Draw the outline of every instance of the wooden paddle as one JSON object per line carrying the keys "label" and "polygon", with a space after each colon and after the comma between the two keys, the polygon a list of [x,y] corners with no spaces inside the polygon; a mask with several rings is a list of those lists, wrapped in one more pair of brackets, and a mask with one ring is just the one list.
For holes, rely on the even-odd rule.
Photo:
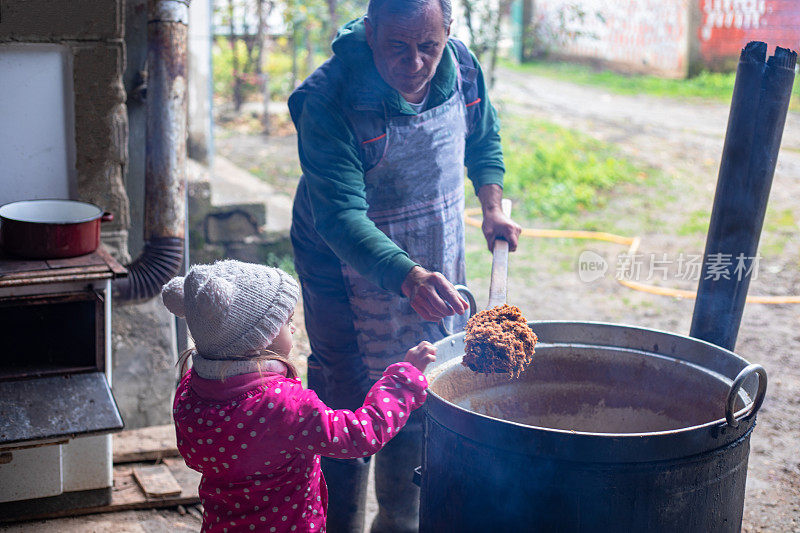
{"label": "wooden paddle", "polygon": [[[499,238],[494,241],[492,253],[493,254],[489,294],[487,309],[497,306],[505,304],[507,300],[507,285],[509,244],[506,240]],[[511,200],[503,198],[501,206],[503,213],[510,218],[512,206]]]}
{"label": "wooden paddle", "polygon": [[[489,293],[489,299],[487,309],[506,303],[507,295],[507,281],[509,244],[505,239],[496,239],[493,246],[493,254],[491,275]],[[474,297],[467,287],[462,285],[455,285],[456,289],[470,304],[469,317],[473,316],[477,311]],[[512,205],[511,199],[503,199],[501,203],[501,209],[506,216],[510,217]],[[449,336],[453,333],[446,325],[443,319],[438,324],[441,331],[444,336]]]}

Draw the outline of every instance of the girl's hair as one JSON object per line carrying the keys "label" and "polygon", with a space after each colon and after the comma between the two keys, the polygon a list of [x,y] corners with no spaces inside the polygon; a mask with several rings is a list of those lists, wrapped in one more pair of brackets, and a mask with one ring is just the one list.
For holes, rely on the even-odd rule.
{"label": "girl's hair", "polygon": [[[279,361],[286,366],[287,370],[286,378],[295,379],[299,375],[296,368],[292,362],[285,356],[268,349],[262,349],[241,355],[226,355],[222,358],[214,360],[225,361],[232,363],[235,361],[252,360],[258,363],[271,360]],[[179,374],[181,377],[185,373],[189,357],[197,353],[196,348],[192,347],[183,351],[180,356],[176,365],[179,369]],[[227,367],[223,364],[220,374],[219,379],[224,380],[226,376]],[[263,371],[259,363],[259,373]]]}

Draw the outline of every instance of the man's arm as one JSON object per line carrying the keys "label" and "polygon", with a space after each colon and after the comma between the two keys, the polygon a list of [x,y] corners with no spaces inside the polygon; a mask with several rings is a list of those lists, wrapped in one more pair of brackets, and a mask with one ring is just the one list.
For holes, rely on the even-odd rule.
{"label": "man's arm", "polygon": [[448,281],[441,273],[429,271],[419,266],[415,266],[408,274],[401,287],[402,292],[409,300],[412,307],[424,320],[437,321],[446,316],[450,316],[455,313],[462,314],[468,309],[468,304],[458,293],[453,284]]}
{"label": "man's arm", "polygon": [[310,94],[303,103],[303,108],[296,124],[298,132],[298,148],[301,166],[307,182],[315,230],[338,257],[376,285],[399,294],[401,285],[410,271],[416,264],[368,218],[363,169],[353,136],[346,122],[330,102]]}

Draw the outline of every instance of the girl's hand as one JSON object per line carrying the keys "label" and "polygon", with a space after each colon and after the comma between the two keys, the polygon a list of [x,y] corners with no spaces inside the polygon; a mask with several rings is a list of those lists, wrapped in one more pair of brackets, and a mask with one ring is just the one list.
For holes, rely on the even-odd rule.
{"label": "girl's hand", "polygon": [[427,341],[422,341],[421,343],[407,351],[404,361],[410,363],[423,373],[428,365],[436,360],[436,349],[432,344]]}

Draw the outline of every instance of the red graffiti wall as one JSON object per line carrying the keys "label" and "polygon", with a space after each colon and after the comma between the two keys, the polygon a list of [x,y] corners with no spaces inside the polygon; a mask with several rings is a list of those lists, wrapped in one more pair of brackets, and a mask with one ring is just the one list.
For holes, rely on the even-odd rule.
{"label": "red graffiti wall", "polygon": [[723,68],[736,65],[741,49],[747,42],[755,40],[767,42],[771,54],[776,45],[800,51],[800,0],[699,0],[701,19],[698,33],[700,56],[704,65],[713,68]]}

